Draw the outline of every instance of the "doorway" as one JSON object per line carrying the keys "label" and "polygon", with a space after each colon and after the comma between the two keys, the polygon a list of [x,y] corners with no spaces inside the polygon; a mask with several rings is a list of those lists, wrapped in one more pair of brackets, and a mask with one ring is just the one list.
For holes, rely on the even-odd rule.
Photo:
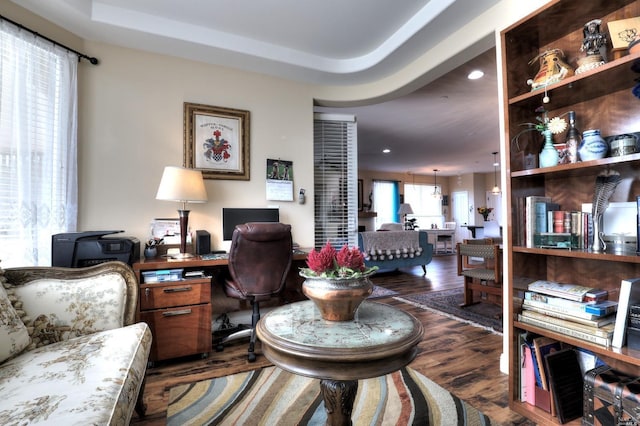
{"label": "doorway", "polygon": [[468,191],[453,191],[451,195],[451,204],[452,220],[457,223],[456,230],[455,241],[458,242],[463,240],[467,236],[462,236],[469,231],[465,227],[463,231],[462,225],[463,226],[469,225],[469,201],[468,203],[469,196]]}

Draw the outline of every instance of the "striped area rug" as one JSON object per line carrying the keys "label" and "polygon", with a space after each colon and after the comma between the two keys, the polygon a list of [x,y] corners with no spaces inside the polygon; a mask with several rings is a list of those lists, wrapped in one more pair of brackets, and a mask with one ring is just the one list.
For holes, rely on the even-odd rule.
{"label": "striped area rug", "polygon": [[[170,426],[187,425],[325,425],[326,415],[320,392],[319,380],[292,374],[275,367],[267,367],[262,369],[175,387],[170,390],[166,424]],[[492,424],[489,418],[419,373],[407,367],[392,374],[372,379],[360,380],[352,414],[353,425],[458,425],[479,426]]]}

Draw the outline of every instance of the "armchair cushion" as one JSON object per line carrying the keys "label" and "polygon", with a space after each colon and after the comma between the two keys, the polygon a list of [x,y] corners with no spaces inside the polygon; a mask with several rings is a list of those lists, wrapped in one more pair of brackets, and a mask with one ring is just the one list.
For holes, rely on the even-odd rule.
{"label": "armchair cushion", "polygon": [[120,274],[113,272],[96,277],[66,280],[49,278],[38,279],[13,288],[17,299],[27,316],[23,319],[29,329],[33,342],[29,349],[75,337],[124,326],[124,309],[127,292],[126,282]]}
{"label": "armchair cushion", "polygon": [[13,307],[8,295],[2,285],[0,285],[0,363],[18,354],[28,346],[30,341],[29,335],[26,327],[16,311]]}
{"label": "armchair cushion", "polygon": [[79,425],[125,425],[129,423],[133,406],[144,378],[151,339],[150,330],[144,322],[129,326],[92,334],[23,352],[20,356],[5,362],[0,369],[0,392],[2,399],[0,406],[0,424],[7,425],[40,424]]}

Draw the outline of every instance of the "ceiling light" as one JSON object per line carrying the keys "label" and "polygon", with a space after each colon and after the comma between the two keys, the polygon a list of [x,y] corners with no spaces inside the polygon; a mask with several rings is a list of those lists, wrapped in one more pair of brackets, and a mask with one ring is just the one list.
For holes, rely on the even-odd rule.
{"label": "ceiling light", "polygon": [[475,80],[483,77],[484,76],[484,72],[480,70],[474,70],[468,75],[468,79],[473,80]]}
{"label": "ceiling light", "polygon": [[381,151],[385,154],[387,154],[391,152],[391,150],[387,148],[386,148]]}
{"label": "ceiling light", "polygon": [[497,167],[499,163],[498,163],[496,159],[496,154],[497,156],[498,152],[493,152],[494,160],[494,164],[493,162],[494,168],[494,186],[491,192],[492,192],[493,195],[498,195],[502,192],[501,191],[497,183]]}
{"label": "ceiling light", "polygon": [[437,179],[436,174],[438,170],[439,169],[433,169],[434,173],[434,193],[433,191],[432,197],[437,200],[442,200],[442,195],[440,189],[437,185]]}

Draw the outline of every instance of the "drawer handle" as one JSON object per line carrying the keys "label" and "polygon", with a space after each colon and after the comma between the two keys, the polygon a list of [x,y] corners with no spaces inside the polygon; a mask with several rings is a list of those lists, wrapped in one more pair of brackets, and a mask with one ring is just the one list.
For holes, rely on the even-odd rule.
{"label": "drawer handle", "polygon": [[192,287],[190,286],[186,286],[188,287],[177,287],[165,288],[164,287],[163,292],[168,293],[183,292],[192,290]]}
{"label": "drawer handle", "polygon": [[174,316],[187,315],[192,313],[192,310],[190,309],[185,309],[183,310],[174,311],[164,312],[162,313],[163,317],[169,317]]}

